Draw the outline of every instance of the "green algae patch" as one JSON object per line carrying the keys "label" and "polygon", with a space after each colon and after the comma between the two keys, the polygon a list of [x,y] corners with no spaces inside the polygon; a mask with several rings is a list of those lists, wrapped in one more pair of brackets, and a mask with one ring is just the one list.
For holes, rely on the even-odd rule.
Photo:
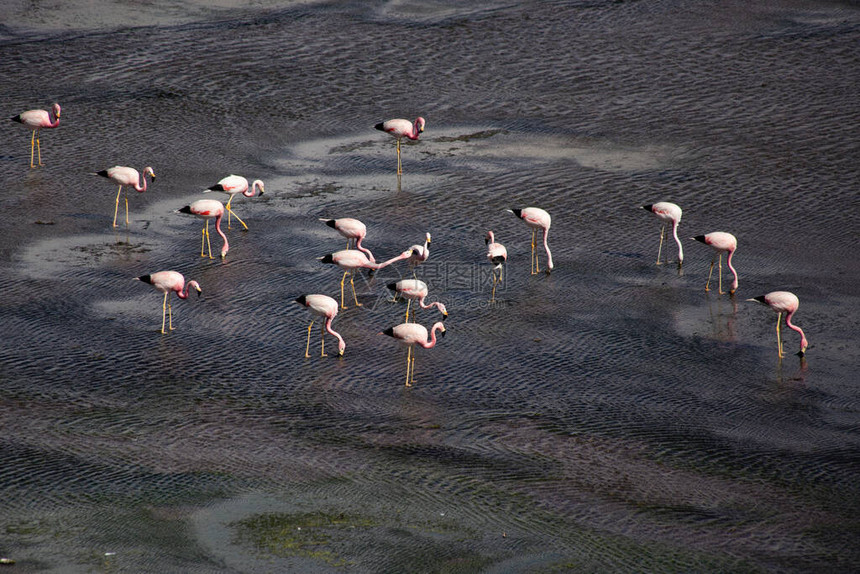
{"label": "green algae patch", "polygon": [[239,541],[251,544],[262,552],[282,557],[299,557],[319,560],[334,566],[345,566],[347,562],[330,549],[335,540],[341,539],[347,534],[376,527],[377,523],[370,519],[342,514],[314,513],[271,513],[253,516],[230,524],[236,529]]}

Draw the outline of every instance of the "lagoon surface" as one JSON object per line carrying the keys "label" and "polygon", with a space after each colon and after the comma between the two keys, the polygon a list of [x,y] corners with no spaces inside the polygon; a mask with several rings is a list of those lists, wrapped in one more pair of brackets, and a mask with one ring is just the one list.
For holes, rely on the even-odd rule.
{"label": "lagoon surface", "polygon": [[[29,131],[6,119],[0,143],[0,499],[0,557],[16,561],[8,572],[849,572],[860,571],[860,405],[858,332],[860,208],[860,6],[850,1],[657,2],[202,2],[0,2],[0,98],[5,116],[61,103],[61,127],[41,132],[43,168],[29,169]],[[306,292],[338,296],[341,271],[316,260],[347,243],[317,218],[356,217],[368,226],[365,245],[386,260],[432,233],[431,258],[416,271],[448,309],[447,334],[433,350],[417,349],[414,387],[404,388],[406,351],[380,332],[404,319],[405,303],[392,303],[386,284],[412,274],[404,263],[354,278],[361,308],[350,305],[333,322],[347,342],[346,354],[319,358],[317,330],[304,359],[309,314],[293,300]],[[175,212],[195,199],[227,196],[200,192],[231,172],[266,181],[266,195],[232,202],[250,230],[229,229],[230,252],[224,261],[199,257],[202,221]],[[740,286],[735,296],[704,290],[713,251],[690,238],[714,230],[736,234]],[[116,186],[90,173],[115,165],[153,166],[158,177],[145,193],[129,192],[130,226],[111,227]],[[530,231],[505,209],[538,206],[552,214],[553,274],[529,275]],[[172,268],[201,283],[203,296],[173,301],[174,332],[160,334],[161,294],[132,277]],[[681,205],[685,265],[655,265],[661,222],[639,207],[663,200]],[[798,358],[799,334],[783,328],[786,358],[776,356],[775,312],[744,299],[786,289],[801,299],[795,319],[811,342],[806,357]],[[397,179],[394,141],[372,127],[386,118],[427,118],[420,141],[403,143],[403,177]],[[490,270],[483,239],[488,229],[509,249],[504,281],[490,305]],[[435,310],[421,310],[417,319],[428,327],[440,317]]]}

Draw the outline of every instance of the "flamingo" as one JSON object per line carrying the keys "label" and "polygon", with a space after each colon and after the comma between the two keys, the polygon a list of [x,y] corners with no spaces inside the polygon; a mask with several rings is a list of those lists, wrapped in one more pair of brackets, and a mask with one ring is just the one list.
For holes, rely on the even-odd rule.
{"label": "flamingo", "polygon": [[412,269],[414,278],[416,278],[415,269],[418,265],[428,260],[430,255],[429,248],[431,241],[431,235],[428,231],[425,236],[425,241],[424,245],[416,244],[411,246],[412,254],[409,259],[409,264]]}
{"label": "flamingo", "polygon": [[38,166],[42,166],[40,143],[38,136],[39,130],[45,128],[55,128],[59,126],[61,111],[61,106],[57,103],[53,103],[51,112],[43,110],[28,110],[10,118],[11,120],[22,124],[33,131],[31,138],[31,153],[30,168],[36,167],[33,161],[34,157],[34,146],[38,151]]}
{"label": "flamingo", "polygon": [[[493,282],[491,302],[495,301],[494,296],[497,284],[502,282],[503,265],[506,261],[507,257],[507,252],[504,245],[495,242],[493,231],[488,231],[485,237],[485,242],[487,245],[487,257],[494,266],[493,271]],[[498,269],[498,276],[495,274]]]}
{"label": "flamingo", "polygon": [[214,200],[202,199],[194,202],[180,209],[179,213],[190,214],[206,219],[206,224],[202,231],[201,250],[201,257],[205,257],[203,247],[205,243],[208,248],[209,258],[213,259],[211,252],[211,245],[209,241],[209,219],[215,218],[215,224],[217,233],[221,236],[224,241],[221,252],[221,258],[224,259],[229,249],[229,244],[226,236],[220,227],[220,224],[225,210],[224,206],[220,201]]}
{"label": "flamingo", "polygon": [[[443,314],[443,321],[449,316],[445,305],[440,302],[436,302],[425,304],[425,299],[429,292],[427,284],[421,280],[413,279],[404,279],[387,285],[388,289],[395,292],[395,296],[398,295],[408,300],[405,322],[408,323],[409,313],[409,308],[414,299],[422,309],[427,309],[435,307]],[[414,319],[414,309],[413,311],[413,321]]]}
{"label": "flamingo", "polygon": [[[332,320],[338,315],[338,305],[337,301],[328,296],[320,294],[308,294],[299,297],[294,301],[306,307],[314,317],[325,317],[325,321],[321,329],[321,357],[326,357],[324,350],[324,336],[326,331],[338,339],[339,351],[337,356],[343,356],[346,345],[342,336],[331,328]],[[305,357],[310,359],[309,350],[311,331],[315,318],[308,327],[308,333]]]}
{"label": "flamingo", "polygon": [[507,211],[522,219],[532,230],[531,255],[531,274],[534,275],[540,272],[538,255],[536,251],[536,234],[538,229],[543,229],[543,242],[547,255],[547,268],[546,273],[550,274],[553,268],[552,256],[547,242],[547,238],[551,223],[551,217],[544,209],[533,207],[522,209],[508,209]]}
{"label": "flamingo", "polygon": [[344,284],[347,275],[350,275],[350,282],[352,289],[356,306],[363,306],[358,302],[354,287],[354,273],[357,269],[364,268],[374,270],[378,270],[401,260],[408,259],[412,254],[411,249],[405,251],[398,256],[382,263],[375,263],[370,261],[364,253],[356,250],[342,250],[324,256],[318,259],[323,263],[330,264],[335,264],[345,271],[340,284],[341,292],[341,309],[347,308],[344,304]]}
{"label": "flamingo", "polygon": [[375,129],[388,133],[396,139],[397,161],[397,175],[402,175],[401,152],[401,140],[404,136],[411,140],[418,140],[420,135],[424,130],[426,121],[423,117],[418,117],[414,122],[404,119],[393,119],[382,122],[375,125]]}
{"label": "flamingo", "polygon": [[164,293],[162,322],[161,333],[165,335],[165,312],[169,313],[169,329],[173,331],[172,322],[172,308],[168,301],[168,296],[171,291],[175,292],[180,299],[187,299],[191,287],[195,288],[199,297],[202,292],[200,285],[194,280],[190,281],[186,284],[184,276],[179,272],[167,270],[140,276],[133,279],[150,284],[156,289]]}
{"label": "flamingo", "polygon": [[785,322],[788,327],[800,333],[801,337],[799,356],[803,356],[808,346],[808,342],[801,328],[791,323],[791,319],[798,308],[799,304],[799,299],[793,293],[785,291],[774,291],[758,297],[747,299],[747,301],[757,302],[768,306],[774,311],[778,313],[777,323],[776,327],[778,346],[778,353],[780,358],[784,357],[782,341],[780,335],[780,320],[783,313],[786,313]]}
{"label": "flamingo", "polygon": [[355,248],[365,253],[370,261],[375,263],[375,259],[370,250],[360,244],[365,237],[367,232],[366,226],[359,220],[352,218],[346,218],[330,219],[318,218],[328,226],[334,229],[343,236],[348,239],[347,248],[348,250],[351,242],[354,241]]}
{"label": "flamingo", "polygon": [[428,349],[432,348],[437,344],[436,332],[440,331],[440,337],[444,335],[446,331],[443,322],[437,322],[432,327],[430,334],[430,339],[428,343],[428,331],[424,326],[416,323],[403,323],[387,329],[381,333],[392,337],[402,344],[408,346],[407,357],[407,373],[405,386],[410,386],[414,381],[414,346],[419,345]]}
{"label": "flamingo", "polygon": [[[683,250],[682,245],[677,233],[677,229],[681,219],[682,211],[678,205],[670,202],[659,202],[654,204],[642,206],[642,208],[655,214],[664,224],[661,228],[660,243],[658,250],[657,265],[661,265],[660,258],[666,223],[672,222],[673,227],[673,235],[678,247],[678,266],[681,267],[683,260]],[[668,264],[668,257],[666,261]]]}
{"label": "flamingo", "polygon": [[727,252],[727,264],[734,276],[732,287],[729,291],[729,294],[734,294],[738,287],[738,276],[736,271],[732,265],[732,258],[737,246],[737,240],[735,236],[729,233],[723,232],[713,232],[703,235],[696,236],[692,238],[712,247],[715,251],[710,267],[709,274],[705,290],[709,292],[709,285],[714,265],[715,260],[718,260],[718,274],[719,280],[718,293],[723,294],[721,283],[721,273],[722,269],[721,262],[723,253]]}
{"label": "flamingo", "polygon": [[230,196],[226,205],[226,209],[228,213],[228,229],[231,229],[231,216],[235,215],[246,231],[248,228],[244,221],[231,210],[231,203],[237,194],[241,194],[247,197],[253,197],[259,189],[259,195],[262,196],[265,190],[263,181],[257,179],[249,186],[248,180],[244,177],[236,175],[229,175],[205,190],[204,193],[214,191],[218,191],[226,193]]}
{"label": "flamingo", "polygon": [[[115,214],[113,223],[113,227],[117,227],[116,219],[118,212],[118,206],[121,192],[124,185],[130,186],[139,192],[145,192],[147,188],[146,176],[149,175],[154,182],[155,175],[152,167],[147,166],[143,170],[143,176],[134,168],[122,166],[115,166],[92,174],[107,178],[119,185],[115,203]],[[126,213],[126,224],[129,225],[128,212],[128,202],[126,197],[125,201]],[[139,183],[142,179],[142,185]]]}

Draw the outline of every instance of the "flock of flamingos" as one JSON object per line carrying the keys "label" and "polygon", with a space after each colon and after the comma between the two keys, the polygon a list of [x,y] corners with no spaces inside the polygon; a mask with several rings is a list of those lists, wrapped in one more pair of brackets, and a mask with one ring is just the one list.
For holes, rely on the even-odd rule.
{"label": "flock of flamingos", "polygon": [[[341,293],[340,305],[333,297],[322,294],[306,294],[295,301],[306,307],[313,317],[308,329],[305,357],[309,357],[311,331],[316,317],[321,319],[321,356],[325,357],[325,332],[338,340],[338,356],[344,355],[346,344],[342,336],[332,328],[332,322],[344,305],[345,279],[349,276],[355,305],[360,306],[354,289],[353,274],[363,268],[374,271],[407,259],[413,271],[413,277],[387,285],[396,295],[408,300],[405,322],[382,332],[408,347],[406,387],[414,382],[414,346],[433,348],[437,341],[436,333],[445,334],[443,321],[436,322],[429,331],[423,326],[409,319],[412,301],[426,309],[436,307],[447,319],[447,310],[441,302],[424,303],[429,291],[426,283],[417,279],[414,268],[428,259],[431,236],[427,232],[424,245],[417,244],[391,259],[378,264],[369,249],[362,247],[366,226],[355,218],[321,219],[347,239],[347,248],[319,258],[322,262],[336,265],[344,270],[340,285]],[[201,256],[212,256],[208,228],[210,219],[214,219],[216,231],[222,238],[221,258],[225,257],[229,249],[227,237],[220,226],[223,215],[228,213],[228,229],[233,216],[247,229],[247,225],[232,211],[231,202],[238,193],[250,197],[265,193],[264,182],[257,180],[250,184],[246,178],[231,174],[206,190],[222,192],[230,195],[226,205],[217,200],[200,199],[178,210],[206,220],[201,239]],[[163,294],[161,334],[173,329],[169,294],[174,291],[180,299],[186,299],[192,287],[199,293],[203,291],[196,281],[186,281],[183,275],[175,271],[165,270],[134,278],[151,285]],[[724,294],[722,283],[722,254],[727,254],[726,263],[734,278],[728,293],[733,296],[738,287],[738,276],[731,259],[737,247],[737,238],[728,232],[713,232],[692,238],[711,247],[714,251],[705,290],[709,291],[714,265],[718,265],[718,293]],[[776,327],[779,358],[784,357],[780,326],[783,313],[786,326],[798,332],[801,338],[799,355],[803,356],[809,344],[801,328],[790,322],[799,305],[798,298],[791,292],[775,291],[747,300],[765,304],[778,313]],[[554,268],[547,240],[552,218],[545,210],[535,207],[507,210],[519,218],[532,230],[531,251],[531,274],[540,274],[537,232],[541,231],[547,258],[546,274]],[[32,131],[30,167],[43,166],[38,130],[59,127],[61,106],[54,102],[51,111],[29,110],[10,118]],[[140,193],[147,190],[147,175],[153,181],[156,175],[151,167],[144,167],[142,174],[130,167],[117,166],[95,173],[118,185],[113,225],[116,226],[122,187],[128,185]],[[392,135],[396,142],[398,177],[402,174],[401,139],[418,140],[426,125],[424,118],[419,117],[413,122],[403,119],[393,119],[374,125],[376,129]],[[656,264],[661,265],[661,252],[667,225],[671,223],[673,237],[678,247],[678,267],[683,263],[683,248],[677,233],[683,210],[677,205],[668,201],[642,207],[663,221]],[[495,300],[496,286],[500,283],[507,252],[503,245],[495,241],[493,231],[486,234],[487,256],[493,266],[491,302]],[[127,197],[125,203],[126,221],[129,225]]]}

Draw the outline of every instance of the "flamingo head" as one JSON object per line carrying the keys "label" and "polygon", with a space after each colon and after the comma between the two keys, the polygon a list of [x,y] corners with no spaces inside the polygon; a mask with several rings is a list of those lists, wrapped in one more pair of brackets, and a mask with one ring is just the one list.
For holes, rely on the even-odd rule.
{"label": "flamingo head", "polygon": [[801,344],[801,348],[799,352],[797,354],[798,356],[803,357],[809,345],[808,341],[805,336],[802,336]]}
{"label": "flamingo head", "polygon": [[153,181],[156,179],[154,172],[152,167],[148,166],[144,168],[144,176],[149,175]]}
{"label": "flamingo head", "polygon": [[250,188],[255,189],[255,188],[259,189],[259,195],[262,196],[265,192],[264,182],[261,180],[255,180]]}
{"label": "flamingo head", "polygon": [[431,243],[431,235],[428,231],[426,234],[426,243]]}
{"label": "flamingo head", "polygon": [[442,321],[444,321],[448,318],[449,314],[448,315],[447,309],[444,304],[440,303],[437,306],[439,310],[442,313],[443,317]]}
{"label": "flamingo head", "polygon": [[344,355],[345,350],[346,346],[345,342],[341,340],[338,344],[338,356],[341,357]]}
{"label": "flamingo head", "polygon": [[418,133],[422,133],[424,131],[425,127],[425,119],[422,117],[418,117],[415,122],[415,124],[417,128]]}
{"label": "flamingo head", "polygon": [[202,294],[202,289],[198,283],[198,282],[193,280],[189,282],[189,286],[194,288],[197,292],[198,296],[198,299]]}
{"label": "flamingo head", "polygon": [[59,119],[61,114],[61,108],[59,104],[55,102],[52,106],[52,109],[56,118]]}
{"label": "flamingo head", "polygon": [[494,242],[494,235],[492,231],[488,231],[485,237],[485,244],[495,243]]}

